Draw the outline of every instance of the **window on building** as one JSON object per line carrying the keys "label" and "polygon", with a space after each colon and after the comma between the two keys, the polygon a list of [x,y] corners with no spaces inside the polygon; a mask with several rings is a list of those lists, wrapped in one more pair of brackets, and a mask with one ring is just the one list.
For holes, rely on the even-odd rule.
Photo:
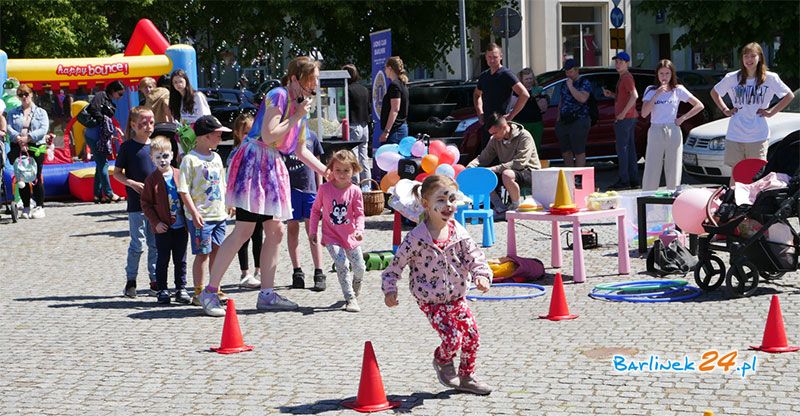
{"label": "window on building", "polygon": [[603,51],[607,49],[603,43],[603,6],[581,6],[564,4],[561,9],[562,61],[572,58],[577,60],[580,66],[605,66],[606,60],[603,56]]}

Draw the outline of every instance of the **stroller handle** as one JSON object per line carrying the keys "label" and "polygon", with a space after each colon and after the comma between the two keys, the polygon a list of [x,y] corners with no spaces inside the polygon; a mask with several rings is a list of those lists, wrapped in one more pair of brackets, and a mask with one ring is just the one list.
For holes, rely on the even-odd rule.
{"label": "stroller handle", "polygon": [[723,186],[714,191],[711,196],[708,200],[706,204],[706,210],[707,220],[713,227],[718,227],[718,222],[714,219],[712,211],[712,204],[722,193],[726,191],[726,188]]}

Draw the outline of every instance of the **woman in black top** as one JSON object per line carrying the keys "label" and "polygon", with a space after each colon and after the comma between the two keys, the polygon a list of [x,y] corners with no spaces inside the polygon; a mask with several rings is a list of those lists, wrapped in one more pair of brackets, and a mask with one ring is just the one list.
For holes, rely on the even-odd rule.
{"label": "woman in black top", "polygon": [[384,70],[387,76],[392,82],[388,87],[382,101],[381,114],[381,127],[383,131],[380,137],[380,142],[399,143],[404,137],[408,136],[407,116],[409,103],[407,86],[408,80],[402,60],[399,56],[392,56],[387,61]]}

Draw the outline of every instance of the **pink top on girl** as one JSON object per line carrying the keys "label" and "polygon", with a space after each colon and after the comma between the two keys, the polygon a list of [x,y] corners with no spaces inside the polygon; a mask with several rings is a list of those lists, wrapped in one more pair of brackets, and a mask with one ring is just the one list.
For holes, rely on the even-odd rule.
{"label": "pink top on girl", "polygon": [[433,240],[424,222],[413,229],[406,237],[399,247],[391,264],[382,274],[382,289],[385,294],[398,292],[396,282],[401,276],[402,270],[408,265],[410,270],[409,281],[410,290],[419,303],[427,303],[444,304],[464,297],[471,283],[476,282],[481,276],[491,280],[492,275],[484,254],[461,225],[452,219],[448,225],[451,230],[449,240],[440,248]]}
{"label": "pink top on girl", "polygon": [[326,182],[319,187],[317,196],[311,210],[309,229],[316,233],[320,219],[322,223],[322,244],[326,246],[333,244],[337,245],[347,250],[360,246],[361,242],[354,237],[357,231],[363,235],[365,224],[361,189],[353,184],[343,189],[338,188],[331,182]]}

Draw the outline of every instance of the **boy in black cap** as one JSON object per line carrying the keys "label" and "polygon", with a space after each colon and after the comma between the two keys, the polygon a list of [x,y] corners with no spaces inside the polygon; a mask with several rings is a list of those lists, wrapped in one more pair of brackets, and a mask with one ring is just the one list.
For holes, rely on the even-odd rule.
{"label": "boy in black cap", "polygon": [[[192,271],[195,294],[193,303],[200,307],[198,294],[202,291],[205,278],[205,269],[209,268],[218,247],[226,236],[226,221],[228,214],[224,199],[226,186],[225,181],[225,172],[221,158],[217,153],[212,151],[220,144],[222,132],[232,132],[225,127],[213,116],[207,115],[199,118],[194,125],[196,140],[195,148],[183,157],[180,167],[180,175],[177,187],[180,197],[184,204],[192,252],[195,256]],[[220,297],[224,299],[224,294],[219,291]]]}

